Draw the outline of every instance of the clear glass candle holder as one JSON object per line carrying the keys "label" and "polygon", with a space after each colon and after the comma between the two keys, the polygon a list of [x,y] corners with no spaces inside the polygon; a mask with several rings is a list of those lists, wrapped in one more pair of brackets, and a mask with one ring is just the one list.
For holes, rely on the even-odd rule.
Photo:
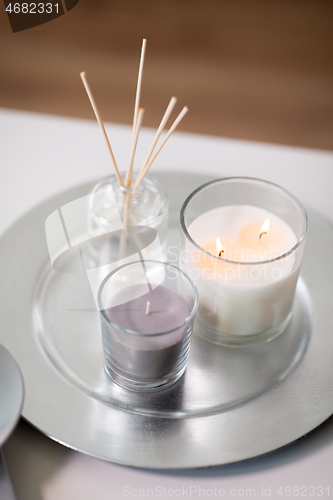
{"label": "clear glass candle holder", "polygon": [[118,385],[131,390],[149,391],[168,387],[177,381],[185,371],[188,358],[194,319],[198,304],[198,296],[196,288],[186,274],[172,265],[157,261],[140,261],[123,265],[109,274],[102,283],[98,293],[98,303],[100,311],[104,354],[106,371]]}
{"label": "clear glass candle holder", "polygon": [[[122,187],[119,183],[117,177],[113,175],[97,183],[90,194],[88,212],[88,229],[91,237],[90,258],[90,267],[101,267],[113,262],[118,262],[133,256],[135,261],[141,258],[140,252],[145,259],[165,260],[167,241],[168,219],[168,212],[169,204],[167,195],[162,185],[158,182],[146,176],[135,190]],[[133,185],[136,177],[133,173]],[[125,172],[120,176],[125,179]]]}
{"label": "clear glass candle holder", "polygon": [[181,238],[180,266],[196,284],[200,299],[196,320],[196,330],[202,337],[217,344],[238,346],[270,340],[284,331],[292,317],[292,309],[297,281],[299,275],[307,229],[307,215],[302,205],[294,196],[279,186],[259,179],[236,177],[212,181],[198,188],[185,201],[180,214]]}

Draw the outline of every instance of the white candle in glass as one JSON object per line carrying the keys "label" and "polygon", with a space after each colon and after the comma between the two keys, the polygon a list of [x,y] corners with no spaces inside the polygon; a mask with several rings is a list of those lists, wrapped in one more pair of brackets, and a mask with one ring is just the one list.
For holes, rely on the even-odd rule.
{"label": "white candle in glass", "polygon": [[[197,284],[200,299],[195,330],[205,338],[218,344],[235,345],[250,344],[272,339],[286,328],[292,315],[292,308],[304,247],[307,229],[307,215],[301,203],[290,193],[277,185],[263,180],[246,177],[232,177],[211,181],[197,188],[185,201],[180,212],[181,234],[181,248],[180,259],[182,268]],[[216,247],[218,237],[222,246]]]}
{"label": "white candle in glass", "polygon": [[[299,265],[295,266],[295,256],[279,258],[293,248],[297,241],[295,234],[288,224],[279,217],[265,209],[248,205],[232,205],[217,208],[204,213],[192,222],[188,230],[192,239],[203,251],[188,243],[186,250],[186,271],[195,282],[198,288],[200,300],[198,312],[198,319],[207,329],[227,335],[245,336],[254,335],[273,330],[279,325],[283,324],[290,318],[295,288],[299,272]],[[220,241],[224,250],[218,246],[217,237]]]}

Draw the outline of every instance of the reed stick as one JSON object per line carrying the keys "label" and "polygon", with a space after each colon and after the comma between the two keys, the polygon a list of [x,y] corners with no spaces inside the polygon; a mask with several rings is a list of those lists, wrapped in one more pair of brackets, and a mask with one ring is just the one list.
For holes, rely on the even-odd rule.
{"label": "reed stick", "polygon": [[[124,227],[124,232],[121,237],[120,246],[120,254],[119,258],[122,259],[124,258],[125,244],[127,237],[127,230],[130,208],[130,201],[131,193],[129,190],[125,195],[123,202],[123,217],[122,219]],[[136,127],[134,138],[134,142],[132,143],[132,147],[131,156],[134,158],[136,147],[141,126],[144,113],[144,109],[140,108],[138,113],[138,117]],[[130,177],[129,181],[131,185],[132,178]]]}
{"label": "reed stick", "polygon": [[[130,157],[131,161],[130,163],[132,167],[132,168],[127,171],[127,173],[125,181],[125,186],[129,189],[131,185],[132,180],[133,168],[135,154],[139,135],[140,130],[145,110],[141,107],[138,112],[138,116],[133,139],[131,147]],[[127,178],[127,183],[126,181]]]}
{"label": "reed stick", "polygon": [[138,178],[144,170],[150,159],[152,155],[156,145],[162,133],[171,114],[177,101],[177,97],[172,97],[163,116],[152,143],[146,157],[138,174]]}
{"label": "reed stick", "polygon": [[134,184],[133,189],[136,189],[141,182],[158,155],[165,144],[177,127],[180,122],[186,114],[188,112],[188,108],[186,105],[179,114],[178,116],[172,125],[161,143],[154,154],[146,165],[143,171],[140,171],[140,172]]}
{"label": "reed stick", "polygon": [[[140,103],[141,88],[142,84],[143,67],[144,63],[146,46],[147,40],[143,39],[141,51],[141,54],[139,67],[137,84],[135,104],[133,121],[132,136],[131,149],[133,149],[133,144],[135,140],[135,136],[137,125],[138,115]],[[133,168],[134,156],[131,155],[124,184],[125,184],[125,187],[129,188],[131,184],[132,174]]]}
{"label": "reed stick", "polygon": [[117,165],[110,143],[107,135],[105,129],[101,116],[99,112],[94,98],[88,83],[87,81],[85,72],[81,72],[80,75],[81,78],[89,99],[94,112],[96,118],[101,130],[109,151],[115,170],[117,178],[121,186],[123,186],[123,184]]}

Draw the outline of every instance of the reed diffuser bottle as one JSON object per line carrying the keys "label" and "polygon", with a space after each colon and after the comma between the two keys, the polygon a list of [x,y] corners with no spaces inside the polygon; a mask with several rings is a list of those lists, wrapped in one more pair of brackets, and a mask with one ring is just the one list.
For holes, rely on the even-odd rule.
{"label": "reed diffuser bottle", "polygon": [[[90,255],[94,266],[99,267],[120,259],[125,259],[135,255],[147,259],[166,260],[168,220],[168,209],[169,205],[166,192],[160,183],[146,176],[136,189],[127,189],[119,184],[117,177],[113,175],[101,181],[95,185],[90,195],[88,219],[89,232],[92,240]],[[133,175],[134,183],[137,176]],[[124,180],[125,174],[121,178]]]}

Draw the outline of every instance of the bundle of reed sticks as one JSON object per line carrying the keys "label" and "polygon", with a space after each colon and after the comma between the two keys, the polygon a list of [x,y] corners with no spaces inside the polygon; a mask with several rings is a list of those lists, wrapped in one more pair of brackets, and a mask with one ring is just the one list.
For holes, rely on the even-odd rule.
{"label": "bundle of reed sticks", "polygon": [[120,186],[130,190],[135,190],[142,181],[160,152],[188,110],[187,105],[183,108],[171,126],[162,140],[158,143],[165,128],[168,120],[174,108],[177,101],[177,97],[172,97],[168,105],[157,130],[151,145],[135,181],[132,186],[133,168],[135,155],[139,134],[143,119],[144,109],[140,107],[140,100],[143,69],[147,39],[144,39],[142,45],[137,84],[133,122],[132,137],[129,162],[124,182],[121,176],[100,114],[97,107],[96,103],[88,83],[85,72],[81,72],[80,75],[97,120],[107,145],[116,174]]}

